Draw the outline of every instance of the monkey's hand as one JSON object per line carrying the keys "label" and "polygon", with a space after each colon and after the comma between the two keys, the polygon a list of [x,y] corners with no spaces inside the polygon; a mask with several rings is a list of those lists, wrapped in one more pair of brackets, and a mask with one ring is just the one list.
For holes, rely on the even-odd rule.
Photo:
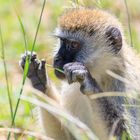
{"label": "monkey's hand", "polygon": [[26,59],[31,60],[29,64],[29,67],[27,77],[30,79],[33,86],[35,88],[43,92],[44,94],[46,90],[47,80],[46,76],[45,63],[46,63],[45,60],[42,59],[41,61],[37,59],[37,54],[34,52],[33,52],[31,57],[31,52],[24,52],[26,53],[22,54],[21,59],[19,63],[23,70],[24,70],[26,61]]}
{"label": "monkey's hand", "polygon": [[92,78],[92,77],[88,70],[87,69],[82,63],[78,62],[75,62],[71,63],[65,64],[63,68],[64,68],[65,75],[67,79],[69,84],[73,83],[74,82],[79,82],[81,86],[80,89],[82,93],[86,94],[91,93],[95,93],[102,92],[102,91],[94,78]]}

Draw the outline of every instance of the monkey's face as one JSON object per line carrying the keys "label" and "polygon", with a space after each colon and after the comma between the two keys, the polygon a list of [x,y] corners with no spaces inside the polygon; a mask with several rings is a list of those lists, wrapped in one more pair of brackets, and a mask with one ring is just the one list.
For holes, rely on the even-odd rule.
{"label": "monkey's face", "polygon": [[[79,8],[81,9],[76,9],[70,10],[64,13],[64,15],[60,17],[59,24],[59,25],[54,35],[60,38],[60,46],[58,51],[55,57],[54,58],[54,67],[63,70],[63,66],[68,63],[73,62],[81,62],[89,71],[93,76],[98,75],[97,77],[105,73],[107,69],[113,69],[115,64],[117,64],[117,60],[116,57],[118,57],[120,51],[123,45],[122,32],[119,24],[117,20],[109,14],[108,13],[96,10],[87,9],[83,9]],[[62,79],[65,78],[65,75],[57,70],[55,70],[55,73],[57,77]]]}
{"label": "monkey's face", "polygon": [[56,76],[61,79],[64,79],[65,77],[65,75],[57,70],[58,69],[63,70],[63,66],[68,63],[73,62],[77,61],[76,60],[76,57],[77,53],[81,50],[82,46],[82,44],[78,41],[70,39],[64,38],[60,38],[60,47],[57,53],[54,58],[54,68],[58,68],[55,71]]}
{"label": "monkey's face", "polygon": [[[97,30],[93,37],[89,35],[86,36],[85,34],[81,35],[81,39],[78,39],[74,36],[79,36],[75,33],[68,33],[73,37],[67,36],[65,35],[67,34],[62,34],[66,36],[64,37],[60,37],[59,35],[60,41],[60,46],[58,51],[54,58],[54,68],[57,68],[55,71],[56,76],[61,79],[65,79],[65,75],[61,72],[57,70],[58,69],[63,70],[63,66],[68,63],[73,62],[80,62],[87,67],[89,71],[93,71],[99,69],[101,72],[101,68],[103,72],[107,69],[112,67],[111,66],[114,62],[112,61],[111,63],[112,58],[116,56],[120,50],[122,46],[122,39],[120,31],[116,28],[114,27],[110,27],[105,29],[105,34],[99,35],[97,35],[95,34],[99,34]],[[105,64],[103,68],[102,66],[104,61]]]}

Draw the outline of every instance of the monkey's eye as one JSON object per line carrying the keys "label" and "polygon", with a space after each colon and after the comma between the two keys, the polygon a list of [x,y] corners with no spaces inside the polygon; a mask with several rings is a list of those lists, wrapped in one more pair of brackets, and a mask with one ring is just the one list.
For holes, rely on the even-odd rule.
{"label": "monkey's eye", "polygon": [[76,41],[72,41],[71,44],[71,49],[76,49],[80,48],[80,43]]}

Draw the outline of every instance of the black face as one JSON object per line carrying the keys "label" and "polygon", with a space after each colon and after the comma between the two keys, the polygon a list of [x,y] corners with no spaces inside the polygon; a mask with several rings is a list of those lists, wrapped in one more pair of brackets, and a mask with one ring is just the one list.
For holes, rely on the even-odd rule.
{"label": "black face", "polygon": [[[77,41],[71,40],[69,40],[65,38],[60,38],[60,48],[58,52],[54,58],[54,68],[59,68],[57,69],[63,70],[63,66],[68,63],[76,61],[75,60],[76,54],[78,53],[81,48],[81,44]],[[57,70],[55,70],[55,73],[58,78],[63,79],[65,78],[65,75]]]}

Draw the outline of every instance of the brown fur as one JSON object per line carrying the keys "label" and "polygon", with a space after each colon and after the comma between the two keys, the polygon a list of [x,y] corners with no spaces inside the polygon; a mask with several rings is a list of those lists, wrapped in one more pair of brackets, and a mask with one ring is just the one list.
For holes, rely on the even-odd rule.
{"label": "brown fur", "polygon": [[60,17],[59,22],[60,27],[64,29],[65,30],[69,30],[74,31],[81,30],[85,29],[86,32],[90,32],[92,30],[97,30],[101,28],[103,29],[109,25],[115,26],[116,27],[120,26],[119,22],[110,14],[106,12],[96,9],[86,9],[82,8],[80,9],[72,9],[67,11]]}

